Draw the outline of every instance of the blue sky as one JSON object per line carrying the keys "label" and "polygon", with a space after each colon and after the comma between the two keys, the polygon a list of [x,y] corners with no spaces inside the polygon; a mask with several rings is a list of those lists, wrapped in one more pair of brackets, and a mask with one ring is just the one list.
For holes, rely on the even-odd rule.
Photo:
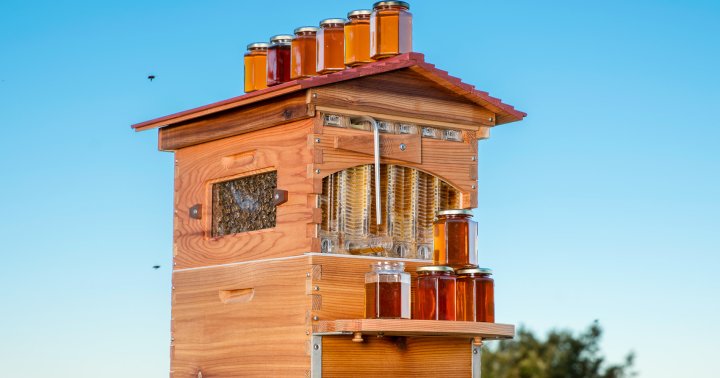
{"label": "blue sky", "polygon": [[[497,127],[480,146],[480,259],[496,271],[498,322],[523,324],[541,333],[554,326],[581,330],[597,318],[606,329],[602,348],[616,362],[630,350],[636,351],[640,377],[714,377],[713,359],[718,337],[720,224],[719,125],[720,3],[713,1],[470,1],[411,1],[414,18],[414,50],[424,53],[428,61],[530,114],[524,122]],[[238,95],[242,92],[242,56],[245,44],[371,5],[364,1],[265,2],[233,1],[98,1],[33,2],[6,0],[0,5],[0,162],[3,217],[0,221],[0,363],[5,377],[156,377],[168,374],[173,155],[157,152],[155,132],[132,133],[130,124]],[[151,83],[145,77],[152,72],[158,78]]]}

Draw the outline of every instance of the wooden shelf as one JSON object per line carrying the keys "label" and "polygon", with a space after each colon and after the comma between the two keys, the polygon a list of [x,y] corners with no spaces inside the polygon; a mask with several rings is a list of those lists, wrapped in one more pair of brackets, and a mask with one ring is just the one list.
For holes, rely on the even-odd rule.
{"label": "wooden shelf", "polygon": [[332,335],[361,333],[365,335],[412,336],[479,337],[486,340],[513,339],[515,330],[515,325],[491,323],[456,321],[419,320],[397,319],[348,319],[346,320],[319,321],[313,328],[315,334],[320,336],[325,335]]}

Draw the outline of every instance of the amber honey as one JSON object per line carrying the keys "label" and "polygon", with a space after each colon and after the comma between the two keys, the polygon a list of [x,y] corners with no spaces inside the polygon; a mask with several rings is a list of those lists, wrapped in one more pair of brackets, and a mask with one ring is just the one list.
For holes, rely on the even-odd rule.
{"label": "amber honey", "polygon": [[294,30],[295,35],[291,44],[291,79],[303,78],[317,75],[316,66],[316,50],[317,46],[316,35],[319,28],[311,27],[301,27]]}
{"label": "amber honey", "polygon": [[291,76],[291,57],[290,55],[292,35],[276,35],[271,38],[271,43],[268,49],[267,58],[267,85],[270,86],[277,85],[289,81]]}
{"label": "amber honey", "polygon": [[355,10],[348,13],[348,22],[345,23],[344,29],[345,47],[344,64],[349,67],[372,62],[370,54],[370,16],[373,11],[367,10]]}
{"label": "amber honey", "polygon": [[447,265],[456,269],[468,266],[477,266],[477,223],[471,219],[472,215],[471,210],[446,210],[438,212],[437,219],[434,223],[433,236],[433,243],[434,247],[433,260],[436,265]]}
{"label": "amber honey", "polygon": [[415,298],[415,310],[413,316],[414,319],[427,320],[456,320],[456,280],[453,269],[447,266],[425,266],[417,268],[417,288]]}
{"label": "amber honey", "polygon": [[488,322],[495,322],[494,287],[494,281],[491,277],[492,271],[486,268],[465,268],[457,271],[456,292],[456,301],[457,307],[456,316],[457,320],[467,321]]}
{"label": "amber honey", "polygon": [[268,43],[259,42],[250,44],[247,47],[247,51],[244,56],[244,89],[246,93],[266,88],[267,86],[266,80],[267,74],[267,69],[266,65],[267,57]]}
{"label": "amber honey", "polygon": [[376,263],[371,265],[372,271],[365,274],[365,318],[410,318],[410,275],[404,271],[404,262],[391,262],[385,261]]}
{"label": "amber honey", "polygon": [[374,59],[380,59],[412,51],[412,15],[409,11],[409,4],[402,1],[381,1],[375,3],[373,7],[373,11],[370,18],[370,29],[371,57]]}
{"label": "amber honey", "polygon": [[344,60],[344,19],[334,18],[336,19],[327,19],[320,22],[320,29],[317,33],[317,65],[316,69],[318,74],[325,74],[345,69]]}

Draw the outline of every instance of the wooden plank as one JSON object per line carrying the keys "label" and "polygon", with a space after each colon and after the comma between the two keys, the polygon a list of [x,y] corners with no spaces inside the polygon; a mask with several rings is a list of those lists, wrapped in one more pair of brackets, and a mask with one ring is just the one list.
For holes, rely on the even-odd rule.
{"label": "wooden plank", "polygon": [[166,127],[159,130],[159,149],[166,151],[176,150],[186,147],[219,139],[247,133],[253,131],[275,126],[310,117],[306,100],[307,98],[303,92],[275,98],[271,101],[265,101],[251,104],[240,109],[228,111],[206,117],[196,119],[170,127]]}
{"label": "wooden plank", "polygon": [[394,319],[343,319],[331,321],[322,321],[313,327],[314,332],[320,334],[325,333],[344,332],[351,333],[360,332],[364,335],[411,336],[446,336],[466,338],[480,337],[485,340],[504,339],[510,339],[514,337],[514,326],[506,324],[487,323],[479,322],[425,320]]}
{"label": "wooden plank", "polygon": [[136,124],[131,127],[137,131],[141,131],[159,127],[163,127],[220,112],[277,97],[286,94],[296,92],[302,88],[295,83],[288,83],[281,88],[275,87],[260,91],[250,93],[214,103],[183,111],[177,113]]}
{"label": "wooden plank", "polygon": [[[397,160],[418,163],[422,163],[421,138],[419,134],[411,135],[403,135],[381,134],[379,137],[379,152],[381,157]],[[374,135],[348,135],[346,136],[336,136],[334,139],[334,148],[361,153],[374,156]]]}
{"label": "wooden plank", "polygon": [[317,96],[312,96],[313,104],[317,107],[350,108],[356,111],[386,113],[402,116],[476,126],[494,126],[495,114],[479,105],[420,76],[407,68],[389,73],[380,74],[357,80],[342,82],[312,89]]}
{"label": "wooden plank", "polygon": [[[448,128],[464,130],[471,130],[477,132],[477,139],[487,139],[489,135],[490,126],[467,125],[455,123],[413,117],[401,116],[384,113],[378,113],[339,108],[320,106],[315,109],[324,113],[336,114],[340,114],[348,116],[357,116],[364,115],[372,117],[378,120],[392,121],[398,123],[406,123],[427,126],[433,126],[443,128]],[[322,122],[318,122],[318,126],[322,126]]]}
{"label": "wooden plank", "polygon": [[[200,372],[205,377],[240,377],[303,376],[310,370],[310,359],[308,349],[310,327],[307,312],[311,304],[311,297],[305,293],[310,269],[309,258],[303,255],[295,258],[235,264],[226,266],[177,271],[173,272],[172,315],[172,330],[171,377],[198,377]],[[228,296],[241,295],[250,291],[254,293],[249,300],[228,300]]]}
{"label": "wooden plank", "polygon": [[323,348],[322,369],[323,377],[356,377],[360,378],[373,377],[405,377],[409,378],[426,377],[472,377],[471,370],[472,358],[470,341],[456,338],[442,338],[388,337],[378,338],[373,336],[365,338],[365,342],[357,343],[351,341],[350,337],[323,337]]}
{"label": "wooden plank", "polygon": [[[313,158],[313,151],[308,147],[307,136],[312,130],[314,120],[308,119],[182,149],[176,152],[174,236],[174,260],[177,269],[223,264],[267,258],[291,256],[312,250],[313,238],[307,235],[307,224],[317,222],[317,216],[314,209],[308,205],[308,195],[315,193],[315,181],[322,178],[308,177],[306,171]],[[217,238],[211,237],[212,217],[212,183],[273,170],[277,170],[277,188],[288,191],[288,201],[277,207],[275,228],[228,235]],[[203,211],[201,219],[194,219],[189,216],[189,208],[201,203]]]}

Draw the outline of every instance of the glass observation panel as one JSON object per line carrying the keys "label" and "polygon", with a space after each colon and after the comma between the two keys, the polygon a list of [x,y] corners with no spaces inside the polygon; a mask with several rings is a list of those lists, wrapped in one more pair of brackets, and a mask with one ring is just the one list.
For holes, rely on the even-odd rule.
{"label": "glass observation panel", "polygon": [[276,227],[276,207],[274,203],[274,192],[277,186],[277,171],[272,171],[216,183],[212,185],[212,222],[211,233],[212,237],[220,237],[226,235]]}
{"label": "glass observation panel", "polygon": [[430,174],[409,167],[381,164],[380,171],[381,224],[376,224],[374,169],[374,165],[365,165],[353,167],[334,173],[323,179],[323,191],[319,201],[322,212],[322,222],[320,226],[321,248],[322,253],[331,253],[424,259],[431,260],[433,256],[433,220],[438,210],[460,208],[462,199],[462,193],[443,180]]}

